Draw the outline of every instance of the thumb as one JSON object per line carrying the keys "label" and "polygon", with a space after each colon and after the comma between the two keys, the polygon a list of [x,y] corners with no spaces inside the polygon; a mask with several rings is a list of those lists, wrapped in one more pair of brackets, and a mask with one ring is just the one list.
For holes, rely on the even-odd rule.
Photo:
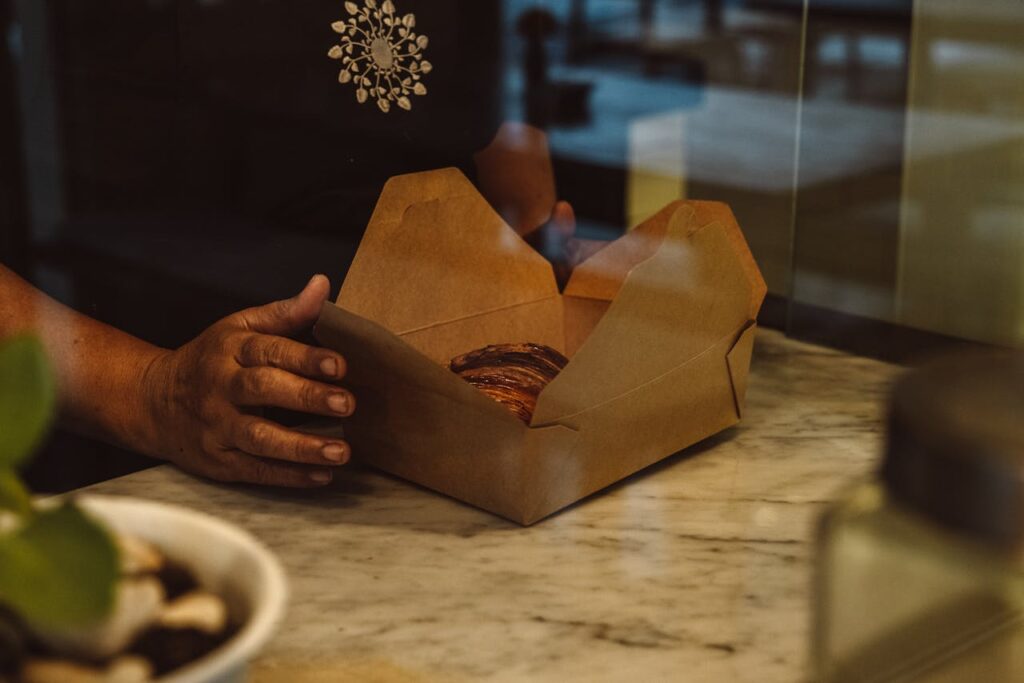
{"label": "thumb", "polygon": [[267,334],[286,335],[301,331],[311,326],[318,318],[322,305],[326,300],[330,291],[330,282],[326,276],[319,274],[312,278],[301,292],[292,298],[273,302],[262,306],[248,309],[238,313],[243,326],[253,331]]}
{"label": "thumb", "polygon": [[554,206],[550,220],[550,224],[562,238],[567,239],[574,235],[576,227],[576,219],[574,210],[571,204],[565,201],[558,201]]}

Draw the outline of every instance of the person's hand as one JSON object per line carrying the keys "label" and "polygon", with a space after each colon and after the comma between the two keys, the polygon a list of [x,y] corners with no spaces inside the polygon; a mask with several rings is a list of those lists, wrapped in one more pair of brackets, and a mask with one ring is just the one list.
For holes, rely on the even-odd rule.
{"label": "person's hand", "polygon": [[343,441],[304,434],[262,417],[262,407],[276,407],[314,414],[338,417],[350,416],[356,406],[353,395],[335,384],[345,376],[345,359],[331,350],[309,346],[287,338],[312,327],[331,288],[326,276],[318,275],[294,298],[238,312],[214,324],[185,346],[157,357],[144,375],[144,397],[150,411],[154,442],[149,450],[190,472],[218,480],[296,487],[317,487],[332,481],[332,469],[349,461],[350,447]]}
{"label": "person's hand", "polygon": [[525,240],[552,263],[559,288],[564,288],[574,268],[609,243],[603,241],[583,239],[575,237],[576,221],[574,209],[568,202],[558,201],[552,210],[550,219],[537,229],[524,235]]}
{"label": "person's hand", "polygon": [[528,124],[513,122],[504,122],[491,142],[474,156],[477,172],[477,184],[482,194],[508,224],[534,248],[552,263],[559,288],[563,289],[575,267],[605,246],[607,242],[575,238],[576,220],[574,210],[568,202],[558,201],[553,167],[547,136],[544,131]]}

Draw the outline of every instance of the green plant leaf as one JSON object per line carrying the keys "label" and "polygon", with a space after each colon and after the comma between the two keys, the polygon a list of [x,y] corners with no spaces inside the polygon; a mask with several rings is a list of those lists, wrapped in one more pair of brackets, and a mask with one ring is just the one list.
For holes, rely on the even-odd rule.
{"label": "green plant leaf", "polygon": [[0,510],[7,510],[15,513],[23,518],[31,516],[32,512],[30,495],[14,471],[8,468],[0,468]]}
{"label": "green plant leaf", "polygon": [[105,618],[113,606],[118,569],[118,553],[113,540],[105,530],[73,504],[66,503],[55,509],[40,511],[15,532],[0,536],[0,600],[32,624],[44,628],[87,625]]}
{"label": "green plant leaf", "polygon": [[0,467],[15,467],[23,462],[38,445],[48,428],[53,417],[56,400],[55,384],[51,368],[41,342],[33,336],[22,335],[0,343]]}

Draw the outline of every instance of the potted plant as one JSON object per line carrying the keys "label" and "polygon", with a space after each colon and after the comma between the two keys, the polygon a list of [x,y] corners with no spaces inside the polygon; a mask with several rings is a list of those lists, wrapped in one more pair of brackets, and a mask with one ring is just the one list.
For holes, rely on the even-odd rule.
{"label": "potted plant", "polygon": [[157,681],[199,683],[242,680],[248,662],[270,636],[282,614],[286,598],[285,580],[279,563],[258,541],[236,527],[193,511],[136,499],[89,496],[33,500],[17,473],[49,429],[55,410],[55,383],[42,345],[33,337],[21,336],[0,343],[0,681],[44,682]]}

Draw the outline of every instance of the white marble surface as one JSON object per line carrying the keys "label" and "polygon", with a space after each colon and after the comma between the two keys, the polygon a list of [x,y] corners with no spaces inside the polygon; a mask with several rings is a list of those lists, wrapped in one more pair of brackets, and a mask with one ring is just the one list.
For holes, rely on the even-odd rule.
{"label": "white marble surface", "polygon": [[252,531],[280,555],[290,576],[293,596],[286,622],[254,668],[255,681],[689,681],[795,682],[804,676],[809,617],[814,525],[820,511],[848,482],[870,471],[877,457],[885,391],[898,370],[892,366],[786,340],[776,332],[760,332],[743,425],[659,464],[527,530],[433,493],[365,469],[350,466],[330,489],[309,494],[223,486],[196,480],[165,466],[92,487],[95,492],[139,496],[184,505],[228,519]]}

